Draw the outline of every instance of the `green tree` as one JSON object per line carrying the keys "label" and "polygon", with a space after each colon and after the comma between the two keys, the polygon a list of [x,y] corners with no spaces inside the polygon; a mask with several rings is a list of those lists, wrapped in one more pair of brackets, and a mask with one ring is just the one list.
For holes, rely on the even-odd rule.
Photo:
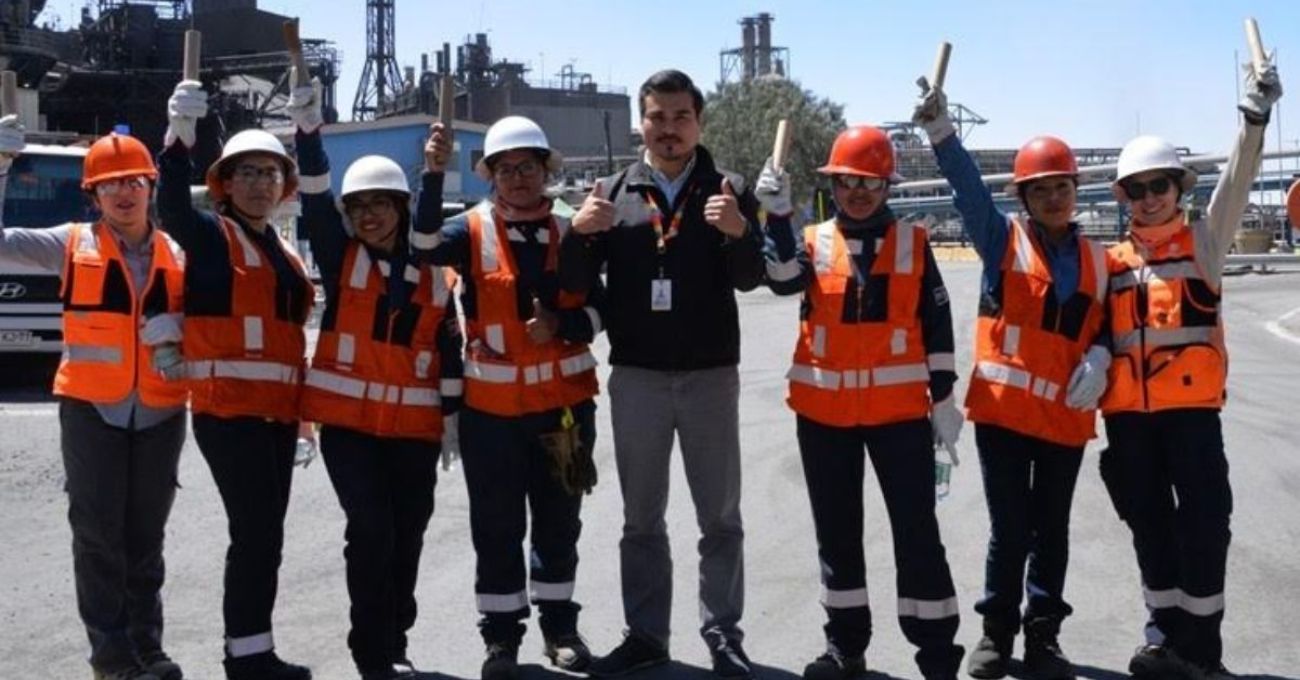
{"label": "green tree", "polygon": [[794,81],[777,77],[764,77],[746,81],[722,84],[718,90],[708,94],[704,115],[703,140],[721,167],[744,174],[751,183],[757,179],[766,158],[771,155],[778,122],[783,118],[788,119],[793,141],[784,165],[791,178],[792,197],[796,205],[804,205],[810,200],[820,178],[814,170],[825,163],[836,135],[846,127],[842,105],[818,97]]}

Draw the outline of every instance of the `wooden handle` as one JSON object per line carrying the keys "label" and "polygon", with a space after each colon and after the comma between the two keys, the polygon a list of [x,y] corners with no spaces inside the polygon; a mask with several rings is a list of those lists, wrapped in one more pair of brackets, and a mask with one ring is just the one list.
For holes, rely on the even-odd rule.
{"label": "wooden handle", "polygon": [[284,43],[292,66],[296,69],[297,75],[295,80],[289,84],[292,88],[311,83],[311,74],[303,53],[299,32],[299,20],[295,18],[283,22],[282,29]]}
{"label": "wooden handle", "polygon": [[198,80],[200,71],[201,49],[201,31],[191,29],[186,31],[184,37],[183,80]]}
{"label": "wooden handle", "polygon": [[17,87],[17,80],[16,73],[10,70],[6,70],[0,73],[0,115],[18,114]]}
{"label": "wooden handle", "polygon": [[931,87],[937,90],[942,89],[946,78],[947,69],[952,47],[950,43],[945,41],[940,43],[936,56],[931,81]]}
{"label": "wooden handle", "polygon": [[1261,73],[1267,58],[1260,35],[1258,25],[1256,21],[1252,16],[1245,19],[1245,28],[1247,39],[1251,53],[1253,68],[1256,74]]}
{"label": "wooden handle", "polygon": [[455,113],[455,84],[453,79],[450,74],[443,74],[441,78],[439,100],[439,119],[445,128],[450,130],[452,126]]}
{"label": "wooden handle", "polygon": [[773,169],[778,171],[782,169],[792,141],[790,129],[787,119],[781,119],[778,124],[772,154]]}

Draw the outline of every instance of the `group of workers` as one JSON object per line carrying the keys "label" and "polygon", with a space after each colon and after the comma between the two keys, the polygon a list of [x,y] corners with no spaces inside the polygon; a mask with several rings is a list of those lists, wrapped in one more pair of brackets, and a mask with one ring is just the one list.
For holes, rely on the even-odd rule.
{"label": "group of workers", "polygon": [[[66,347],[56,376],[78,603],[96,680],[180,680],[184,673],[162,648],[163,538],[190,406],[195,437],[223,499],[229,530],[224,599],[224,667],[228,680],[308,680],[311,671],[278,658],[270,625],[300,423],[319,423],[322,458],[347,520],[345,558],[352,627],[347,642],[362,680],[415,677],[406,637],[416,618],[415,583],[442,450],[461,453],[469,493],[484,680],[513,680],[530,606],[537,606],[545,653],[557,668],[598,677],[618,677],[669,661],[672,563],[665,520],[671,452],[678,443],[698,523],[700,631],[719,678],[752,678],[753,666],[743,648],[744,573],[739,430],[739,325],[735,293],[766,285],[778,295],[803,295],[788,396],[816,532],[827,647],[803,672],[808,680],[840,680],[863,675],[872,622],[863,551],[863,477],[867,454],[879,480],[894,537],[899,623],[925,679],[955,679],[966,651],[956,641],[960,611],[935,512],[936,447],[954,452],[966,417],[973,421],[991,526],[982,598],[983,635],[967,658],[971,677],[1006,676],[1017,633],[1024,632],[1024,666],[1036,678],[1076,677],[1060,645],[1071,499],[1099,407],[1110,440],[1100,466],[1116,510],[1131,529],[1150,620],[1128,670],[1137,677],[1225,678],[1220,631],[1232,499],[1220,426],[1227,363],[1220,306],[1220,272],[1260,160],[1264,128],[1282,88],[1272,65],[1247,78],[1240,134],[1202,220],[1180,207],[1197,178],[1165,140],[1140,136],[1123,148],[1113,192],[1130,214],[1128,234],[1109,249],[1082,236],[1074,217],[1079,168],[1065,141],[1037,136],[1017,153],[1010,191],[1022,203],[1019,217],[1001,213],[948,118],[944,91],[924,84],[912,119],[926,131],[983,268],[973,373],[959,409],[950,300],[923,226],[900,223],[888,206],[889,187],[898,180],[891,141],[876,127],[852,126],[837,137],[824,167],[838,211],[833,219],[794,230],[788,175],[769,161],[755,183],[718,167],[700,141],[704,95],[681,71],[656,72],[639,89],[643,158],[597,185],[571,220],[554,213],[546,187],[563,162],[534,121],[511,115],[490,126],[476,171],[492,185],[490,198],[449,220],[442,216],[443,177],[453,154],[453,131],[436,122],[424,147],[425,171],[416,203],[402,167],[379,155],[354,161],[332,194],[319,91],[304,82],[292,90],[288,112],[296,127],[296,161],[273,135],[256,129],[234,134],[205,175],[215,211],[192,208],[188,182],[197,121],[207,114],[207,95],[194,80],[176,86],[158,166],[141,141],[114,132],[90,146],[82,186],[101,216],[96,223],[0,231],[0,256],[60,273]],[[610,653],[596,658],[579,632],[575,582],[582,496],[594,487],[596,363],[588,344],[604,329],[610,338],[612,446],[625,515],[619,550],[626,636]],[[303,263],[270,222],[280,202],[298,193],[325,297],[319,340],[308,359],[305,328],[315,293]],[[0,121],[0,193],[24,132],[12,115]]]}

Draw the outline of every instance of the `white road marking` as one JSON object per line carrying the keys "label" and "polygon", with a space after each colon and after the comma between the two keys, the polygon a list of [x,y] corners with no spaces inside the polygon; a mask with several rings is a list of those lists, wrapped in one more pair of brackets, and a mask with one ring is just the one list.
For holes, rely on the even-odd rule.
{"label": "white road marking", "polygon": [[1275,319],[1265,324],[1265,328],[1273,334],[1286,341],[1300,345],[1300,333],[1295,332],[1285,327],[1283,323],[1295,316],[1300,315],[1300,306]]}

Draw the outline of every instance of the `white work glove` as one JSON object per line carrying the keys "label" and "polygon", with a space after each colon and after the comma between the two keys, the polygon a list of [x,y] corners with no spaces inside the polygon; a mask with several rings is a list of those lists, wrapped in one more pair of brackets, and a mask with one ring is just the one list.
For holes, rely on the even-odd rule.
{"label": "white work glove", "polygon": [[1267,125],[1274,104],[1281,98],[1283,91],[1275,63],[1275,53],[1264,62],[1261,72],[1258,76],[1252,64],[1246,67],[1245,92],[1238,105],[1246,120],[1253,125]]}
{"label": "white work glove", "polygon": [[173,342],[165,342],[153,346],[152,359],[153,369],[167,381],[178,381],[186,378],[186,369],[180,345]]}
{"label": "white work glove", "polygon": [[954,395],[950,393],[948,397],[932,405],[930,418],[934,435],[935,443],[944,447],[952,458],[954,464],[959,464],[956,447],[965,421],[964,415],[956,404]]}
{"label": "white work glove", "polygon": [[444,428],[441,443],[440,463],[442,471],[451,471],[460,457],[460,450],[458,428],[458,415],[448,415],[443,418]]}
{"label": "white work glove", "polygon": [[300,420],[293,464],[306,469],[316,457],[318,448],[316,432],[313,423]]}
{"label": "white work glove", "polygon": [[179,314],[157,314],[151,317],[144,323],[140,333],[140,338],[145,344],[153,346],[165,343],[179,343],[182,339],[182,326],[184,315]]}
{"label": "white work glove", "polygon": [[921,96],[917,99],[912,116],[912,122],[921,127],[925,130],[932,146],[936,145],[951,135],[955,133],[956,129],[948,115],[948,108],[946,96],[941,89],[932,88],[923,75],[917,81],[917,85],[923,90]]}
{"label": "white work glove", "polygon": [[1111,360],[1111,354],[1105,347],[1094,345],[1088,349],[1073,372],[1068,383],[1065,406],[1080,410],[1090,410],[1095,409],[1107,386],[1107,373]]}
{"label": "white work glove", "polygon": [[764,166],[754,188],[755,195],[766,212],[770,215],[789,216],[793,211],[791,199],[788,173],[784,169],[778,170],[773,167],[773,159],[769,156],[765,161]]}
{"label": "white work glove", "polygon": [[[296,86],[291,91],[286,109],[287,114],[299,130],[306,134],[310,134],[318,130],[324,123],[321,101],[321,84],[318,78],[313,78],[309,84]],[[291,68],[290,82],[297,82],[296,75],[296,67]]]}
{"label": "white work glove", "polygon": [[177,85],[168,101],[168,126],[164,138],[164,147],[170,147],[178,138],[187,148],[195,145],[197,121],[208,114],[207,94],[199,81],[183,80]]}
{"label": "white work glove", "polygon": [[21,153],[25,145],[25,128],[19,121],[16,114],[10,114],[0,118],[0,175],[7,174],[14,158]]}

